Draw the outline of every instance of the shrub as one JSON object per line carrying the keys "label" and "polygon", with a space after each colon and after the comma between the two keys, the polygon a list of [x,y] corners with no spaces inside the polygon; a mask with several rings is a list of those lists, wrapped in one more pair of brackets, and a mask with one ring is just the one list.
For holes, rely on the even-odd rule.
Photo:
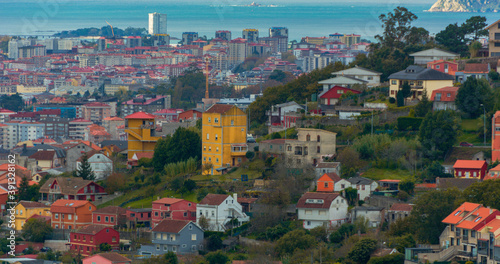
{"label": "shrub", "polygon": [[419,130],[420,126],[422,122],[423,118],[419,117],[399,117],[397,118],[398,126],[397,124],[398,130]]}

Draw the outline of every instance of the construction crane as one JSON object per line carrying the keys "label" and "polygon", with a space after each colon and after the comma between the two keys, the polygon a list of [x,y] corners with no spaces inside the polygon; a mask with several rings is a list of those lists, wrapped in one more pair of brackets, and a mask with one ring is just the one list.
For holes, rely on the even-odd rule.
{"label": "construction crane", "polygon": [[111,27],[112,35],[113,39],[115,37],[114,34],[113,26],[108,22],[106,21],[107,24]]}

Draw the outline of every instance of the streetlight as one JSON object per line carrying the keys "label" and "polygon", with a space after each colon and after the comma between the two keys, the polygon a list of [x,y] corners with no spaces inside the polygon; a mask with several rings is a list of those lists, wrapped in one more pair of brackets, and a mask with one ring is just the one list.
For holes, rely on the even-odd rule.
{"label": "streetlight", "polygon": [[483,107],[483,120],[484,136],[484,146],[486,146],[486,120],[485,105],[483,104],[481,104],[479,105]]}

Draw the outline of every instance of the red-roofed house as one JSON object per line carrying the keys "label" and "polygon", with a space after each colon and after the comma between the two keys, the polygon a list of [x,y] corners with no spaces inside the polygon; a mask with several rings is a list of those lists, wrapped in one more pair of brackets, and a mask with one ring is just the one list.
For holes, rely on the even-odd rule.
{"label": "red-roofed house", "polygon": [[50,149],[48,150],[40,150],[28,157],[34,159],[35,159],[37,164],[38,170],[45,170],[53,168],[60,167],[64,164],[64,158],[58,158],[55,150]]}
{"label": "red-roofed house", "polygon": [[303,227],[306,229],[311,229],[320,226],[324,226],[328,227],[333,226],[339,226],[347,220],[348,205],[347,200],[338,193],[320,193],[306,192],[299,200],[296,206],[298,213],[298,220],[303,221]]}
{"label": "red-roofed house", "polygon": [[86,226],[92,224],[92,212],[96,210],[95,205],[88,201],[84,200],[69,200],[61,199],[54,202],[51,206],[50,210],[52,215],[51,221],[53,229],[75,229]]}
{"label": "red-roofed house", "polygon": [[173,198],[163,198],[152,202],[152,221],[153,227],[157,226],[161,221],[165,219],[178,220],[185,220],[196,221],[196,203],[191,202],[186,200]]}
{"label": "red-roofed house", "polygon": [[139,165],[138,162],[141,158],[153,159],[153,152],[137,152],[133,154],[132,158],[130,158],[127,162],[128,169]]}
{"label": "red-roofed house", "polygon": [[483,181],[490,180],[495,180],[500,179],[500,165],[497,165],[497,166],[489,170],[489,171],[483,179]]}
{"label": "red-roofed house", "polygon": [[359,94],[362,92],[355,90],[339,86],[334,86],[332,88],[320,95],[320,104],[323,106],[328,106],[332,105],[332,106],[337,104],[342,96],[342,95],[350,93],[355,94]]}
{"label": "red-roofed house", "polygon": [[455,61],[440,60],[436,60],[427,63],[427,68],[433,69],[447,74],[454,75],[455,75],[455,72],[458,71],[458,63],[454,62]]}
{"label": "red-roofed house", "polygon": [[443,232],[440,238],[440,245],[444,248],[458,246],[458,250],[459,250],[467,254],[460,254],[468,259],[472,259],[477,257],[476,253],[479,254],[479,251],[483,251],[488,248],[487,244],[490,239],[490,234],[482,231],[484,227],[488,225],[488,223],[500,216],[500,212],[498,210],[485,207],[479,204],[465,202],[456,209],[441,222],[447,224],[446,228]]}
{"label": "red-roofed house", "polygon": [[213,231],[225,231],[227,224],[234,219],[238,219],[239,223],[249,221],[249,217],[244,213],[241,205],[237,201],[237,194],[230,195],[218,194],[209,194],[197,204],[196,208],[196,212],[197,223],[200,224],[200,219],[205,218],[208,222],[208,230]]}
{"label": "red-roofed house", "polygon": [[335,187],[335,183],[341,180],[341,178],[335,173],[325,173],[324,175],[320,177],[317,181],[317,191],[320,192],[334,192]]}
{"label": "red-roofed house", "polygon": [[95,225],[91,224],[80,228],[74,231],[70,235],[70,250],[71,250],[80,254],[83,256],[87,256],[95,254],[98,251],[101,244],[106,243],[111,246],[111,248],[115,250],[119,248],[120,238],[119,232],[110,227],[105,226],[101,225]]}
{"label": "red-roofed house", "polygon": [[456,178],[470,178],[481,179],[481,180],[485,177],[487,170],[487,166],[489,165],[485,162],[487,161],[479,160],[457,160],[453,166],[455,179]]}
{"label": "red-roofed house", "polygon": [[84,258],[82,261],[83,264],[93,264],[97,263],[102,264],[131,264],[132,262],[131,260],[115,252],[107,252],[103,253],[97,254]]}
{"label": "red-roofed house", "polygon": [[126,224],[126,209],[116,206],[109,206],[95,210],[92,214],[92,220],[93,224],[98,225],[102,225],[110,227],[120,227]]}
{"label": "red-roofed house", "polygon": [[201,119],[203,113],[200,111],[193,109],[182,112],[182,113],[179,114],[179,120],[194,120]]}
{"label": "red-roofed house", "polygon": [[433,90],[430,100],[431,101],[433,102],[433,110],[456,110],[456,106],[455,102],[456,96],[458,92],[459,87],[444,87],[439,89]]}

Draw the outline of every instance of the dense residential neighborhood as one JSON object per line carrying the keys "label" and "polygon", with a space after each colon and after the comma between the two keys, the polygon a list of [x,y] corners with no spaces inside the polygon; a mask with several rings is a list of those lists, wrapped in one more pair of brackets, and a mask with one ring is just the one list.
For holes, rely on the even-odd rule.
{"label": "dense residential neighborhood", "polygon": [[[216,30],[215,37],[199,36],[198,32],[184,32],[180,39],[167,34],[167,14],[149,13],[149,29],[103,27],[98,35],[62,36],[90,30],[81,29],[46,38],[15,36],[0,38],[0,263],[171,263],[289,263],[398,264],[440,263],[493,264],[500,262],[500,90],[499,21],[488,21],[484,16],[472,16],[461,24],[451,24],[435,34],[411,24],[418,16],[401,6],[379,17],[382,33],[376,36],[337,33],[293,40],[287,27],[271,26],[266,34],[251,28],[242,29],[241,35],[227,30]],[[256,2],[239,7],[260,7]]]}

